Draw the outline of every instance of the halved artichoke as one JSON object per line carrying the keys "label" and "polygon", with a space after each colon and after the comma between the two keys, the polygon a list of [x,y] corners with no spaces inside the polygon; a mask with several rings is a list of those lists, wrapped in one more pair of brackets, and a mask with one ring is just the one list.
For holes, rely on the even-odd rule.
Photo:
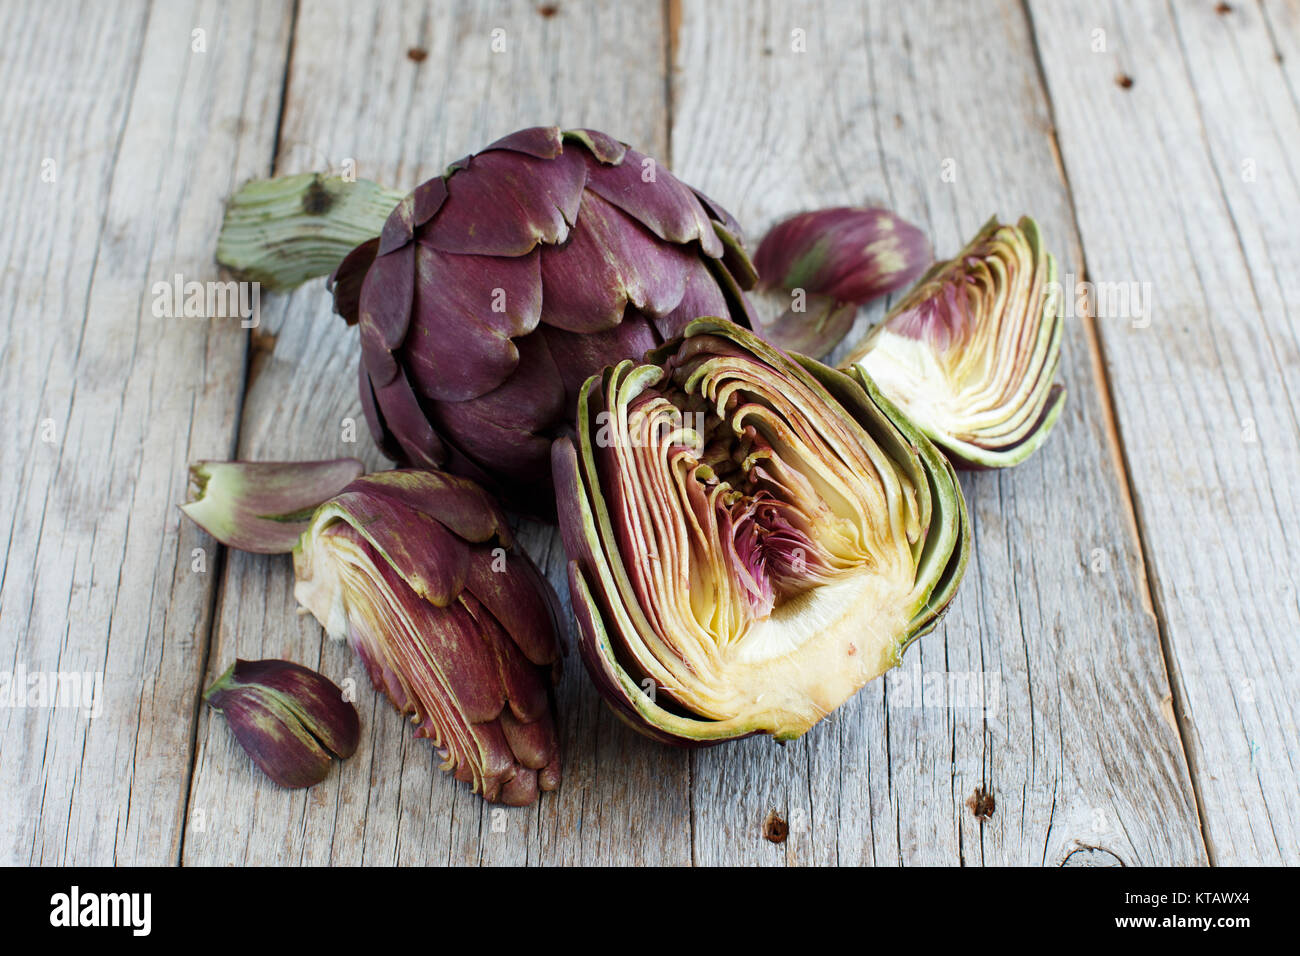
{"label": "halved artichoke", "polygon": [[846,360],[846,365],[861,369],[914,423],[958,464],[974,468],[1000,468],[1020,463],[1041,445],[1060,414],[1065,398],[1064,386],[1054,385],[1063,327],[1055,258],[1045,250],[1036,221],[1023,216],[1015,227],[990,220],[956,258],[935,264]]}
{"label": "halved artichoke", "polygon": [[894,665],[910,641],[933,628],[954,594],[968,560],[969,530],[964,501],[952,466],[859,372],[841,373],[802,357],[790,357],[723,319],[704,318],[691,323],[682,337],[648,354],[646,365],[625,361],[588,380],[578,399],[577,442],[562,438],[553,447],[553,468],[582,658],[598,687],[618,714],[647,735],[672,744],[703,744],[764,732],[783,740],[798,737],[869,681]]}

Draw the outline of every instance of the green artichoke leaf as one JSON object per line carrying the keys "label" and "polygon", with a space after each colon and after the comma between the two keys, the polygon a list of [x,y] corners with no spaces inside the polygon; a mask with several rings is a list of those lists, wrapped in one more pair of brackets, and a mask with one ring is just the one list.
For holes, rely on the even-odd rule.
{"label": "green artichoke leaf", "polygon": [[377,235],[403,194],[363,179],[349,179],[317,173],[304,173],[245,183],[228,201],[217,245],[216,260],[240,279],[258,282],[268,290],[291,289],[312,278],[329,274],[353,248]]}
{"label": "green artichoke leaf", "polygon": [[189,500],[179,508],[203,529],[225,545],[255,553],[290,553],[307,527],[316,508],[361,475],[365,466],[354,458],[306,462],[197,461],[190,466]]}

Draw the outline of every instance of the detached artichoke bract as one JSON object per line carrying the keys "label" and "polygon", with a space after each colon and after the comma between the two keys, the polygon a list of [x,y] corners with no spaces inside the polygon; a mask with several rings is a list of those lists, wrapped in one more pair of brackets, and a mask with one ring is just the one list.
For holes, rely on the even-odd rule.
{"label": "detached artichoke bract", "polygon": [[560,779],[559,746],[552,714],[551,683],[558,672],[560,654],[555,596],[525,554],[514,550],[505,517],[486,491],[467,479],[424,471],[391,471],[360,478],[321,507],[294,552],[295,595],[334,639],[348,639],[361,658],[374,685],[417,725],[416,736],[428,737],[444,756],[443,767],[489,800],[519,805],[535,802],[540,790],[554,790]]}
{"label": "detached artichoke bract", "polygon": [[416,466],[446,469],[482,480],[521,510],[547,514],[552,509],[548,463],[550,442],[569,425],[578,389],[587,376],[614,362],[636,356],[674,336],[699,315],[720,315],[749,324],[743,292],[755,279],[735,222],[725,212],[647,157],[599,131],[533,127],[505,137],[418,187],[395,208],[378,238],[359,246],[341,263],[331,280],[337,311],[361,328],[361,397],[373,434],[390,456]]}
{"label": "detached artichoke bract", "polygon": [[341,689],[322,675],[303,666],[283,660],[237,661],[204,694],[205,701],[225,716],[234,736],[257,765],[278,784],[287,788],[303,788],[321,782],[328,773],[332,757],[345,758],[354,754],[360,738],[360,723],[355,707],[344,699]]}
{"label": "detached artichoke bract", "polygon": [[185,514],[220,542],[240,550],[264,554],[287,553],[293,549],[318,505],[362,475],[365,467],[358,459],[346,458],[312,462],[235,462],[199,461],[190,466],[191,500],[180,506]]}
{"label": "detached artichoke bract", "polygon": [[934,626],[955,592],[968,557],[969,535],[964,502],[951,465],[859,372],[847,376],[808,359],[788,357],[730,322],[705,318],[639,365],[628,360],[589,380],[579,399],[576,441],[557,441],[552,459],[583,659],[607,701],[634,726],[659,740],[682,744],[712,742],[763,732],[784,740],[799,736],[870,680],[898,663],[905,646]]}
{"label": "detached artichoke bract", "polygon": [[1052,383],[1059,361],[1062,326],[1056,259],[1044,249],[1036,222],[1024,216],[1015,227],[991,220],[956,258],[936,264],[869,335],[845,362],[862,370],[924,432],[960,464],[978,468],[1000,468],[1020,463],[1041,445],[1060,414],[1065,398],[1064,387]]}
{"label": "detached artichoke bract", "polygon": [[[199,483],[187,512],[223,542],[251,544],[264,553],[293,550],[297,597],[333,638],[350,640],[375,686],[417,724],[416,736],[429,737],[445,758],[443,767],[489,800],[522,806],[559,785],[560,765],[550,689],[561,662],[555,595],[525,554],[514,549],[506,519],[490,495],[469,479],[428,471],[393,471],[355,478],[360,463],[345,461],[311,463],[202,463],[202,472],[222,478]],[[272,501],[285,506],[284,512],[267,512]],[[276,493],[260,488],[264,479]]]}
{"label": "detached artichoke bract", "polygon": [[929,243],[921,230],[886,209],[841,207],[801,213],[775,225],[761,242],[753,258],[759,275],[760,306],[770,301],[779,302],[780,314],[769,320],[760,307],[764,337],[778,346],[821,358],[839,343],[852,327],[859,307],[882,295],[904,287],[922,273],[933,258]]}

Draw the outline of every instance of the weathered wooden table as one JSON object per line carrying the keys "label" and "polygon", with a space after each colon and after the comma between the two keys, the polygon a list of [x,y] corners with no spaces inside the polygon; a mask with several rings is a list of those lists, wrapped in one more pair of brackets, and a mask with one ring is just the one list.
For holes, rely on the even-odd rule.
{"label": "weathered wooden table", "polygon": [[[1300,862],[1299,708],[1300,402],[1300,6],[1282,1],[773,3],[673,0],[664,3],[50,2],[0,4],[3,369],[0,457],[0,675],[40,680],[62,672],[103,673],[99,715],[8,696],[0,710],[0,861],[19,863],[358,863],[1171,864]],[[874,684],[800,741],[780,748],[764,738],[694,753],[658,747],[625,730],[598,701],[573,656],[559,694],[567,759],[563,788],[529,809],[493,810],[436,769],[436,756],[370,688],[352,654],[294,612],[289,561],[226,553],[179,514],[191,459],[362,457],[377,467],[354,392],[355,334],[333,315],[321,282],[262,301],[262,324],[154,316],[155,283],[218,278],[212,259],[225,196],[251,176],[354,166],[359,175],[407,188],[507,130],[552,122],[603,128],[657,156],[731,209],[755,239],[780,214],[837,203],[883,202],[923,227],[948,256],[990,215],[1035,214],[1072,281],[1095,283],[1094,312],[1067,321],[1062,376],[1071,393],[1060,426],[1042,451],[1019,469],[963,477],[976,533],[970,571],[946,623],[909,653],[902,672]],[[311,791],[281,791],[256,772],[199,694],[235,656],[293,658],[359,685],[364,737],[359,753]],[[562,549],[548,529],[530,525],[523,538],[557,581]],[[791,828],[783,844],[764,838],[773,812]],[[992,817],[973,815],[977,787],[994,797]]]}

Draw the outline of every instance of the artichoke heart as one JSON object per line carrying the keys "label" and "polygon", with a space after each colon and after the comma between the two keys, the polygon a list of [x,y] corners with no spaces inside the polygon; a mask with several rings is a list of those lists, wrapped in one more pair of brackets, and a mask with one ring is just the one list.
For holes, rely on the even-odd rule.
{"label": "artichoke heart", "polygon": [[847,358],[847,365],[861,369],[918,427],[962,467],[999,468],[1020,463],[1041,445],[1060,414],[1065,398],[1065,388],[1052,382],[1059,364],[1062,324],[1056,260],[1044,248],[1036,222],[1024,216],[1015,227],[991,220],[955,259],[936,264]]}
{"label": "artichoke heart", "polygon": [[724,319],[700,319],[640,365],[625,361],[588,380],[578,402],[577,441],[557,441],[552,458],[584,662],[614,709],[642,731],[661,740],[686,744],[716,741],[762,732],[784,739],[797,737],[896,662],[908,642],[932,628],[954,593],[968,554],[965,506],[951,466],[860,374],[839,374],[809,359],[789,357]]}

